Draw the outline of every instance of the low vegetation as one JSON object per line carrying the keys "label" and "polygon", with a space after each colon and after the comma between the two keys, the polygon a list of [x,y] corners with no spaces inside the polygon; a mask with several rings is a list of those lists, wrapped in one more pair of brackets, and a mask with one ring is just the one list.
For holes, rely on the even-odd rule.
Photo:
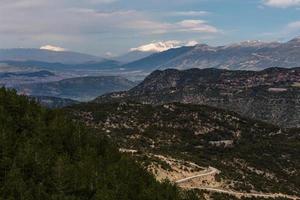
{"label": "low vegetation", "polygon": [[156,106],[139,104],[140,103],[114,103],[100,104],[92,103],[75,105],[66,109],[74,119],[81,121],[110,137],[118,144],[120,148],[133,149],[140,151],[169,156],[180,159],[190,161],[204,167],[212,166],[220,170],[221,174],[216,178],[226,183],[229,189],[247,192],[255,191],[267,193],[279,193],[295,195],[300,195],[300,158],[300,129],[281,129],[276,126],[242,117],[238,114],[206,106],[192,105],[173,103]]}

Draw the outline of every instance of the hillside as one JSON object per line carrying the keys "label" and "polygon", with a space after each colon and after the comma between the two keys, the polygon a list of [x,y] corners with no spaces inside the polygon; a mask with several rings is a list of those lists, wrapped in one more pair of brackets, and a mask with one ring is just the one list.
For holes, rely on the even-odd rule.
{"label": "hillside", "polygon": [[166,69],[170,68],[183,70],[193,68],[212,68],[236,70],[261,70],[272,67],[277,67],[288,68],[299,67],[300,60],[299,56],[300,50],[300,38],[296,38],[285,43],[273,42],[249,41],[223,46],[211,46],[203,44],[196,45],[195,47],[185,47],[173,49],[164,52],[158,53],[134,62],[125,65],[124,68],[129,69],[133,68],[148,71],[153,71],[159,69]]}
{"label": "hillside", "polygon": [[121,77],[111,76],[101,76],[99,77],[81,77],[61,80],[61,81],[42,83],[27,84],[19,85],[15,86],[18,92],[24,94],[32,96],[50,96],[62,98],[67,98],[80,101],[85,101],[90,100],[102,94],[115,91],[120,91],[127,90],[135,86],[135,83]]}
{"label": "hillside", "polygon": [[[217,188],[229,191],[247,192],[256,194],[265,193],[278,193],[294,195],[300,195],[300,167],[299,153],[300,147],[299,130],[284,130],[268,124],[244,118],[235,113],[204,106],[173,103],[155,106],[123,102],[125,103],[108,103],[104,104],[90,103],[76,105],[66,109],[75,120],[83,122],[100,132],[104,132],[118,144],[123,151],[135,155],[138,161],[144,163],[154,174],[172,179],[180,177],[184,178],[199,173],[209,166],[208,171],[215,168],[221,173],[216,173],[207,179],[201,179],[185,186],[204,190]],[[195,168],[191,166],[201,166]]]}
{"label": "hillside", "polygon": [[114,93],[98,97],[94,102],[125,101],[130,100],[150,104],[161,104],[171,102],[177,102],[209,105],[234,111],[244,116],[265,121],[285,127],[300,127],[300,68],[287,69],[281,68],[271,68],[259,72],[253,71],[236,71],[213,69],[193,69],[182,71],[172,69],[161,71],[156,71],[151,74],[140,84],[127,92]]}
{"label": "hillside", "polygon": [[1,149],[0,158],[0,193],[1,199],[70,199],[79,200],[96,199],[149,200],[181,200],[198,199],[191,193],[181,192],[174,186],[166,182],[162,183],[157,182],[152,175],[148,173],[140,166],[134,162],[127,156],[119,153],[109,141],[104,137],[84,127],[78,123],[73,123],[60,111],[53,111],[42,108],[35,103],[29,101],[26,97],[18,96],[13,92],[0,89],[0,138],[1,136],[0,145]]}

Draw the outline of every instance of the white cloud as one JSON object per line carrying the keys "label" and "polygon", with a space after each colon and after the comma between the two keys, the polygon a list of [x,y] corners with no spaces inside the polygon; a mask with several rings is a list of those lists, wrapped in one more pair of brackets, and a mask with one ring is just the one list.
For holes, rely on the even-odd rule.
{"label": "white cloud", "polygon": [[172,33],[185,32],[194,33],[211,34],[215,34],[220,32],[220,30],[204,21],[205,20],[185,20],[173,23],[162,22],[146,20],[133,20],[133,21],[123,24],[127,27],[138,30],[143,30],[147,34],[161,34]]}
{"label": "white cloud", "polygon": [[263,3],[268,6],[281,8],[285,8],[295,6],[299,6],[300,4],[300,0],[264,0],[264,2]]}
{"label": "white cloud", "polygon": [[288,29],[293,30],[300,29],[300,21],[293,21],[295,22],[290,22],[287,26]]}
{"label": "white cloud", "polygon": [[136,48],[131,48],[130,51],[135,51],[152,52],[160,52],[168,50],[168,49],[177,48],[184,46],[194,46],[198,44],[198,42],[196,41],[190,41],[186,42],[175,40],[170,40],[168,41],[163,41],[155,42],[143,45]]}
{"label": "white cloud", "polygon": [[[155,11],[140,11],[134,10],[118,9],[112,5],[103,5],[108,3],[114,3],[110,0],[10,0],[0,0],[0,43],[3,49],[18,46],[30,47],[35,46],[40,46],[44,44],[59,44],[69,49],[88,51],[96,51],[103,48],[103,54],[107,51],[122,51],[127,50],[131,44],[143,40],[159,40],[163,34],[163,38],[197,38],[218,33],[219,30],[207,21],[199,20],[194,20],[193,24],[183,21],[174,22],[169,16],[164,15],[160,15]],[[202,15],[206,11],[187,11],[185,12],[177,12],[178,15],[191,16],[191,18]],[[96,2],[102,5],[94,5]],[[157,0],[157,4],[161,1]],[[182,1],[177,0],[181,4]]]}
{"label": "white cloud", "polygon": [[46,46],[41,46],[40,49],[44,50],[55,51],[60,52],[65,51],[67,50],[61,47],[50,45],[44,45]]}
{"label": "white cloud", "polygon": [[211,33],[216,33],[220,31],[215,27],[211,25],[209,25],[206,21],[202,20],[184,20],[178,23],[179,27],[179,31],[189,32],[193,31],[191,32]]}
{"label": "white cloud", "polygon": [[172,12],[169,14],[176,16],[204,16],[210,14],[210,12],[204,11],[175,11],[177,12]]}
{"label": "white cloud", "polygon": [[289,38],[297,36],[295,37],[299,37],[300,33],[300,21],[296,21],[288,23],[284,29],[283,30],[281,35],[282,35]]}
{"label": "white cloud", "polygon": [[284,41],[291,38],[298,37],[300,36],[300,21],[294,21],[287,24],[280,28],[280,30],[276,31],[262,33],[261,35],[265,37],[272,38],[276,38],[276,40],[280,41]]}
{"label": "white cloud", "polygon": [[116,0],[87,0],[91,3],[97,4],[98,3],[103,4],[107,4],[112,3],[118,1]]}

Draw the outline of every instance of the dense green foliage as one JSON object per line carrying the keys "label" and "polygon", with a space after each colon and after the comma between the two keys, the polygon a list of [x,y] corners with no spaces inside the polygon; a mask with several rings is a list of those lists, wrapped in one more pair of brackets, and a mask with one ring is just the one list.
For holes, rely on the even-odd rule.
{"label": "dense green foliage", "polygon": [[13,91],[6,91],[3,87],[0,91],[0,199],[6,200],[13,199],[54,199],[58,200],[65,199],[71,200],[80,199],[127,200],[147,200],[153,199],[158,200],[197,199],[192,193],[184,193],[180,191],[174,186],[168,183],[158,183],[151,174],[148,173],[141,167],[127,157],[119,153],[107,140],[84,127],[78,123],[72,122],[60,111],[44,109],[25,97],[19,96]]}

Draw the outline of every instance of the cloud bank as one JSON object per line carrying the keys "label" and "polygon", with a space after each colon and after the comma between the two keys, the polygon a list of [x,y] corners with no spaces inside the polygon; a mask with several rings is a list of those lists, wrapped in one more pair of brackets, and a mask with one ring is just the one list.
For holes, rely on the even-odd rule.
{"label": "cloud bank", "polygon": [[264,3],[265,5],[273,7],[281,8],[285,8],[295,6],[299,6],[300,4],[300,0],[265,0]]}

